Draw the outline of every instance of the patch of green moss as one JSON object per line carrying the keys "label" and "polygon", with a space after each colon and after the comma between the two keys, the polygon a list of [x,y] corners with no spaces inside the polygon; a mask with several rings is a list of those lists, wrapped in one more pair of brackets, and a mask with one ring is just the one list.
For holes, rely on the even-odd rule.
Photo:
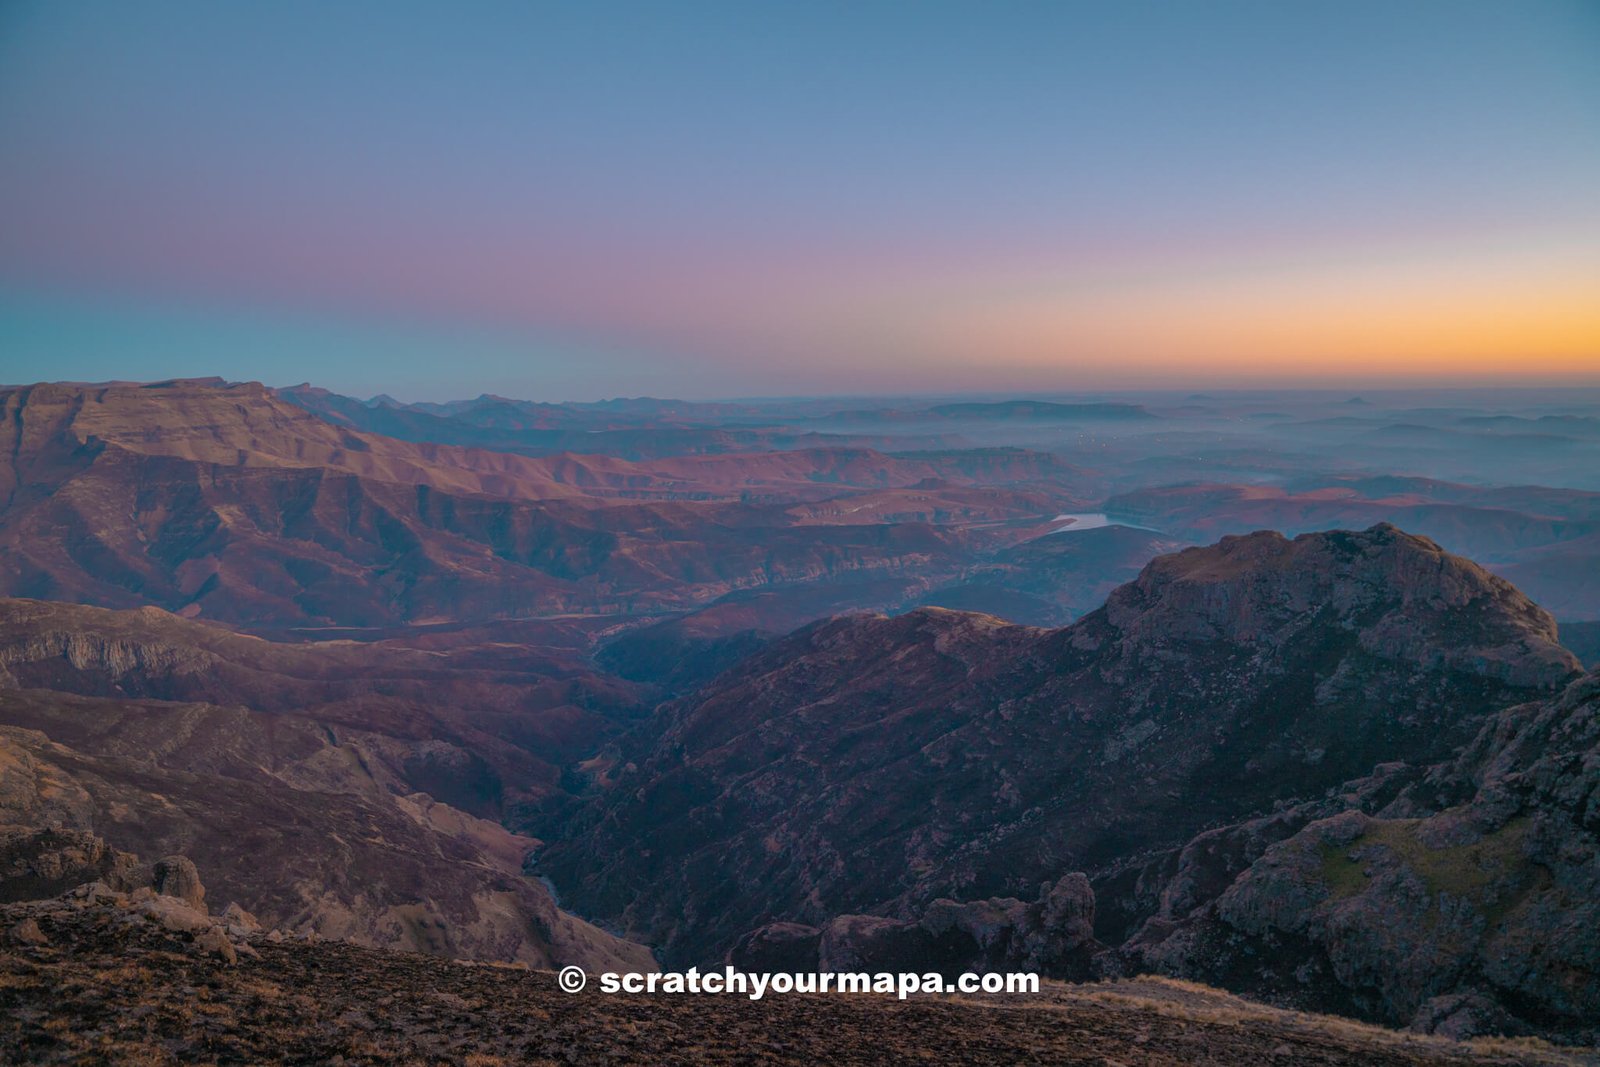
{"label": "patch of green moss", "polygon": [[1334,899],[1341,900],[1353,896],[1364,888],[1368,881],[1363,862],[1350,858],[1350,853],[1355,846],[1342,846],[1331,844],[1323,844],[1320,849],[1322,878]]}
{"label": "patch of green moss", "polygon": [[1378,845],[1419,877],[1431,894],[1448,893],[1458,898],[1475,898],[1522,864],[1523,844],[1531,826],[1526,818],[1518,818],[1471,844],[1431,849],[1418,840],[1416,833],[1420,820],[1410,819],[1376,821],[1360,838],[1345,846],[1326,844],[1321,847],[1322,877],[1334,899],[1345,899],[1362,890],[1368,882],[1366,850]]}

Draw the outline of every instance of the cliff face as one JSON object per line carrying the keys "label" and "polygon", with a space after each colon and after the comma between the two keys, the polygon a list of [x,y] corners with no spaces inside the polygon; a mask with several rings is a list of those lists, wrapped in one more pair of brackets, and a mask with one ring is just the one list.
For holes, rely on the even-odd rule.
{"label": "cliff face", "polygon": [[815,625],[772,645],[659,715],[651,734],[635,741],[634,764],[540,859],[576,907],[664,948],[669,959],[712,961],[746,931],[773,919],[820,925],[841,914],[864,912],[912,917],[934,898],[1034,897],[1042,884],[1081,869],[1098,878],[1142,850],[1176,847],[1203,829],[1342,783],[1385,759],[1438,760],[1472,737],[1487,713],[1562,685],[1578,671],[1575,659],[1555,643],[1555,623],[1505,582],[1423,540],[1382,525],[1362,533],[1308,534],[1292,541],[1265,532],[1161,558],[1080,623],[1054,632],[1009,625],[988,617],[928,609],[899,617],[855,616]]}
{"label": "cliff face", "polygon": [[1232,987],[1423,1029],[1453,1033],[1539,1031],[1593,1043],[1600,1014],[1600,674],[1589,674],[1549,700],[1516,706],[1491,717],[1457,758],[1422,769],[1387,768],[1368,783],[1387,778],[1388,788],[1350,788],[1280,816],[1276,828],[1257,821],[1217,831],[1202,848],[1191,845],[1165,888],[1160,911],[1108,966],[1140,967],[1227,982]]}

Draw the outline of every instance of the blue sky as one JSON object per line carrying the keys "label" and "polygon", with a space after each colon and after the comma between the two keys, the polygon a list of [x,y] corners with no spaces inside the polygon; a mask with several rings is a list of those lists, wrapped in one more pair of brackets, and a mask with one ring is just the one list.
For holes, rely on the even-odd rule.
{"label": "blue sky", "polygon": [[1529,376],[1592,380],[1600,370],[1600,247],[1600,4],[1449,2],[1396,3],[456,4],[7,3],[0,13],[0,378],[146,378],[203,373],[415,396],[809,393],[1000,384],[1004,388]]}

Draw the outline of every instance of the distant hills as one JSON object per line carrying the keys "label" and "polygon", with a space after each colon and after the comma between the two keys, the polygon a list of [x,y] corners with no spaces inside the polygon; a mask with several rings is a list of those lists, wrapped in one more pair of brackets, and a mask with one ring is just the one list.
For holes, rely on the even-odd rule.
{"label": "distant hills", "polygon": [[[0,462],[0,593],[126,607],[143,604],[249,626],[383,627],[425,621],[463,622],[568,612],[624,614],[685,609],[740,588],[901,575],[908,590],[956,575],[972,550],[1022,539],[1072,498],[1073,470],[1050,455],[1009,448],[892,455],[863,449],[786,451],[675,457],[645,465],[607,456],[524,456],[459,446],[410,442],[333,425],[257,386],[178,381],[157,386],[34,386],[0,394],[5,461]],[[860,491],[877,493],[879,508],[914,521],[823,523],[788,508]]]}

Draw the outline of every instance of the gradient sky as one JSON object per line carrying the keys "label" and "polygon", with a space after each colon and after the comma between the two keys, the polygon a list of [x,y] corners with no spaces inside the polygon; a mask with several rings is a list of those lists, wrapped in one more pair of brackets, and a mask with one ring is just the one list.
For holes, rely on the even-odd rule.
{"label": "gradient sky", "polygon": [[0,380],[142,378],[205,374],[436,399],[488,391],[561,399],[650,393],[682,396],[1227,384],[1600,380],[1600,5],[1590,0],[1318,2],[792,3],[145,3],[6,0],[0,7]]}

